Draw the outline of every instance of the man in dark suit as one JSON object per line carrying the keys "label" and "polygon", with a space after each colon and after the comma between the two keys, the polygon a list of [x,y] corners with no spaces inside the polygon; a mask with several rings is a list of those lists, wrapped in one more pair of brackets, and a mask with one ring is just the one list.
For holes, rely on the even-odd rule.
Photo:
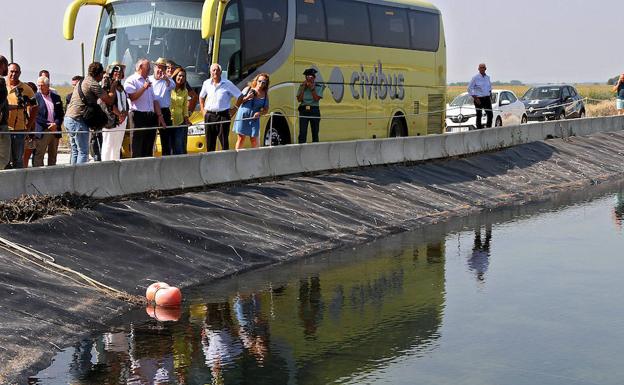
{"label": "man in dark suit", "polygon": [[61,126],[64,116],[63,106],[61,98],[59,95],[50,91],[49,79],[44,76],[40,76],[38,80],[38,85],[39,91],[35,96],[40,107],[36,118],[35,127],[36,132],[35,137],[36,142],[35,153],[33,164],[34,167],[39,167],[44,165],[44,155],[48,152],[48,166],[56,165],[58,144],[61,137]]}

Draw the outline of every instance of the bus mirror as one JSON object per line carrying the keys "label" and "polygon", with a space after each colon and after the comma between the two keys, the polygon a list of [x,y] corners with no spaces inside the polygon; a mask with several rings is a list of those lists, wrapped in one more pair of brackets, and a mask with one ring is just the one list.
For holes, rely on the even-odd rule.
{"label": "bus mirror", "polygon": [[74,35],[75,25],[78,12],[81,7],[85,5],[93,5],[104,6],[107,0],[74,0],[67,8],[65,12],[63,24],[63,35],[66,40],[74,40]]}
{"label": "bus mirror", "polygon": [[208,39],[214,36],[216,27],[216,17],[219,1],[220,0],[205,0],[202,10],[201,28],[202,38],[204,39]]}

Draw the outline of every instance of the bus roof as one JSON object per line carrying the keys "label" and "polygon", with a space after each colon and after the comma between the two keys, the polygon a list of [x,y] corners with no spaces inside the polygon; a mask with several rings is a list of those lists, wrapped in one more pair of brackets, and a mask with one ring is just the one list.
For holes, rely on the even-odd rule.
{"label": "bus roof", "polygon": [[440,11],[432,4],[428,2],[419,0],[356,0],[371,4],[390,5],[388,6],[403,7],[413,9],[424,10],[440,14]]}
{"label": "bus roof", "polygon": [[[436,13],[440,13],[438,9],[432,4],[428,2],[419,0],[355,0],[373,4],[389,5],[409,8],[414,9],[427,10],[432,11]],[[122,0],[108,0],[106,4],[117,2]],[[193,1],[201,1],[199,0],[190,0]]]}

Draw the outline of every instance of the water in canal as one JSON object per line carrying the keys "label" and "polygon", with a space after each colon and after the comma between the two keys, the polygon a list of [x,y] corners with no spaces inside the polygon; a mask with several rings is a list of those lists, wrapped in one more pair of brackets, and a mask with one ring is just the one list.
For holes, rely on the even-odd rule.
{"label": "water in canal", "polygon": [[624,231],[622,224],[624,201],[623,193],[609,192],[597,196],[498,211],[428,227],[358,247],[245,274],[186,293],[187,305],[181,312],[150,312],[162,320],[154,320],[143,309],[119,318],[109,329],[66,349],[57,355],[52,366],[32,378],[32,384],[331,384],[602,384],[622,384],[624,369],[621,362],[624,355]]}

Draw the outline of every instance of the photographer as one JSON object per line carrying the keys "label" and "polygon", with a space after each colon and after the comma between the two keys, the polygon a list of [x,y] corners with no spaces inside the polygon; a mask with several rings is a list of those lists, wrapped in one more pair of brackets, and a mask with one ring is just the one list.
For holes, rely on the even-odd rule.
{"label": "photographer", "polygon": [[[122,82],[125,76],[125,66],[119,62],[114,62],[109,66],[108,77],[103,82],[103,88],[107,91],[114,91],[114,100],[112,105],[107,108],[109,114],[113,115],[113,126],[109,129],[104,129],[102,134],[103,138],[102,151],[101,156],[103,161],[116,160],[120,160],[120,153],[128,121],[128,112],[129,110],[128,97],[123,87]],[[117,84],[116,88],[112,89],[112,80],[117,80]]]}
{"label": "photographer", "polygon": [[21,73],[21,67],[16,63],[11,63],[8,68],[8,76],[9,82],[8,87],[9,121],[8,120],[9,130],[16,133],[11,135],[11,147],[10,162],[8,168],[24,168],[23,159],[25,140],[25,134],[18,132],[33,131],[38,110],[38,106],[35,98],[35,94],[29,86],[19,80]]}
{"label": "photographer", "polygon": [[309,68],[304,71],[303,75],[307,78],[301,84],[297,92],[297,99],[300,104],[298,108],[299,114],[299,129],[298,144],[306,143],[307,137],[308,123],[310,124],[312,133],[312,142],[319,142],[320,114],[319,102],[322,98],[325,85],[316,82],[316,74],[318,71],[313,68]]}
{"label": "photographer", "polygon": [[105,92],[102,88],[100,84],[104,76],[104,69],[101,63],[96,62],[89,64],[88,71],[88,76],[75,86],[67,112],[64,121],[64,125],[69,133],[71,148],[71,164],[79,164],[88,162],[89,148],[89,128],[84,118],[87,107],[91,108],[94,106],[98,109],[97,102],[98,98],[102,100],[106,105],[111,105],[113,101],[113,94]]}

